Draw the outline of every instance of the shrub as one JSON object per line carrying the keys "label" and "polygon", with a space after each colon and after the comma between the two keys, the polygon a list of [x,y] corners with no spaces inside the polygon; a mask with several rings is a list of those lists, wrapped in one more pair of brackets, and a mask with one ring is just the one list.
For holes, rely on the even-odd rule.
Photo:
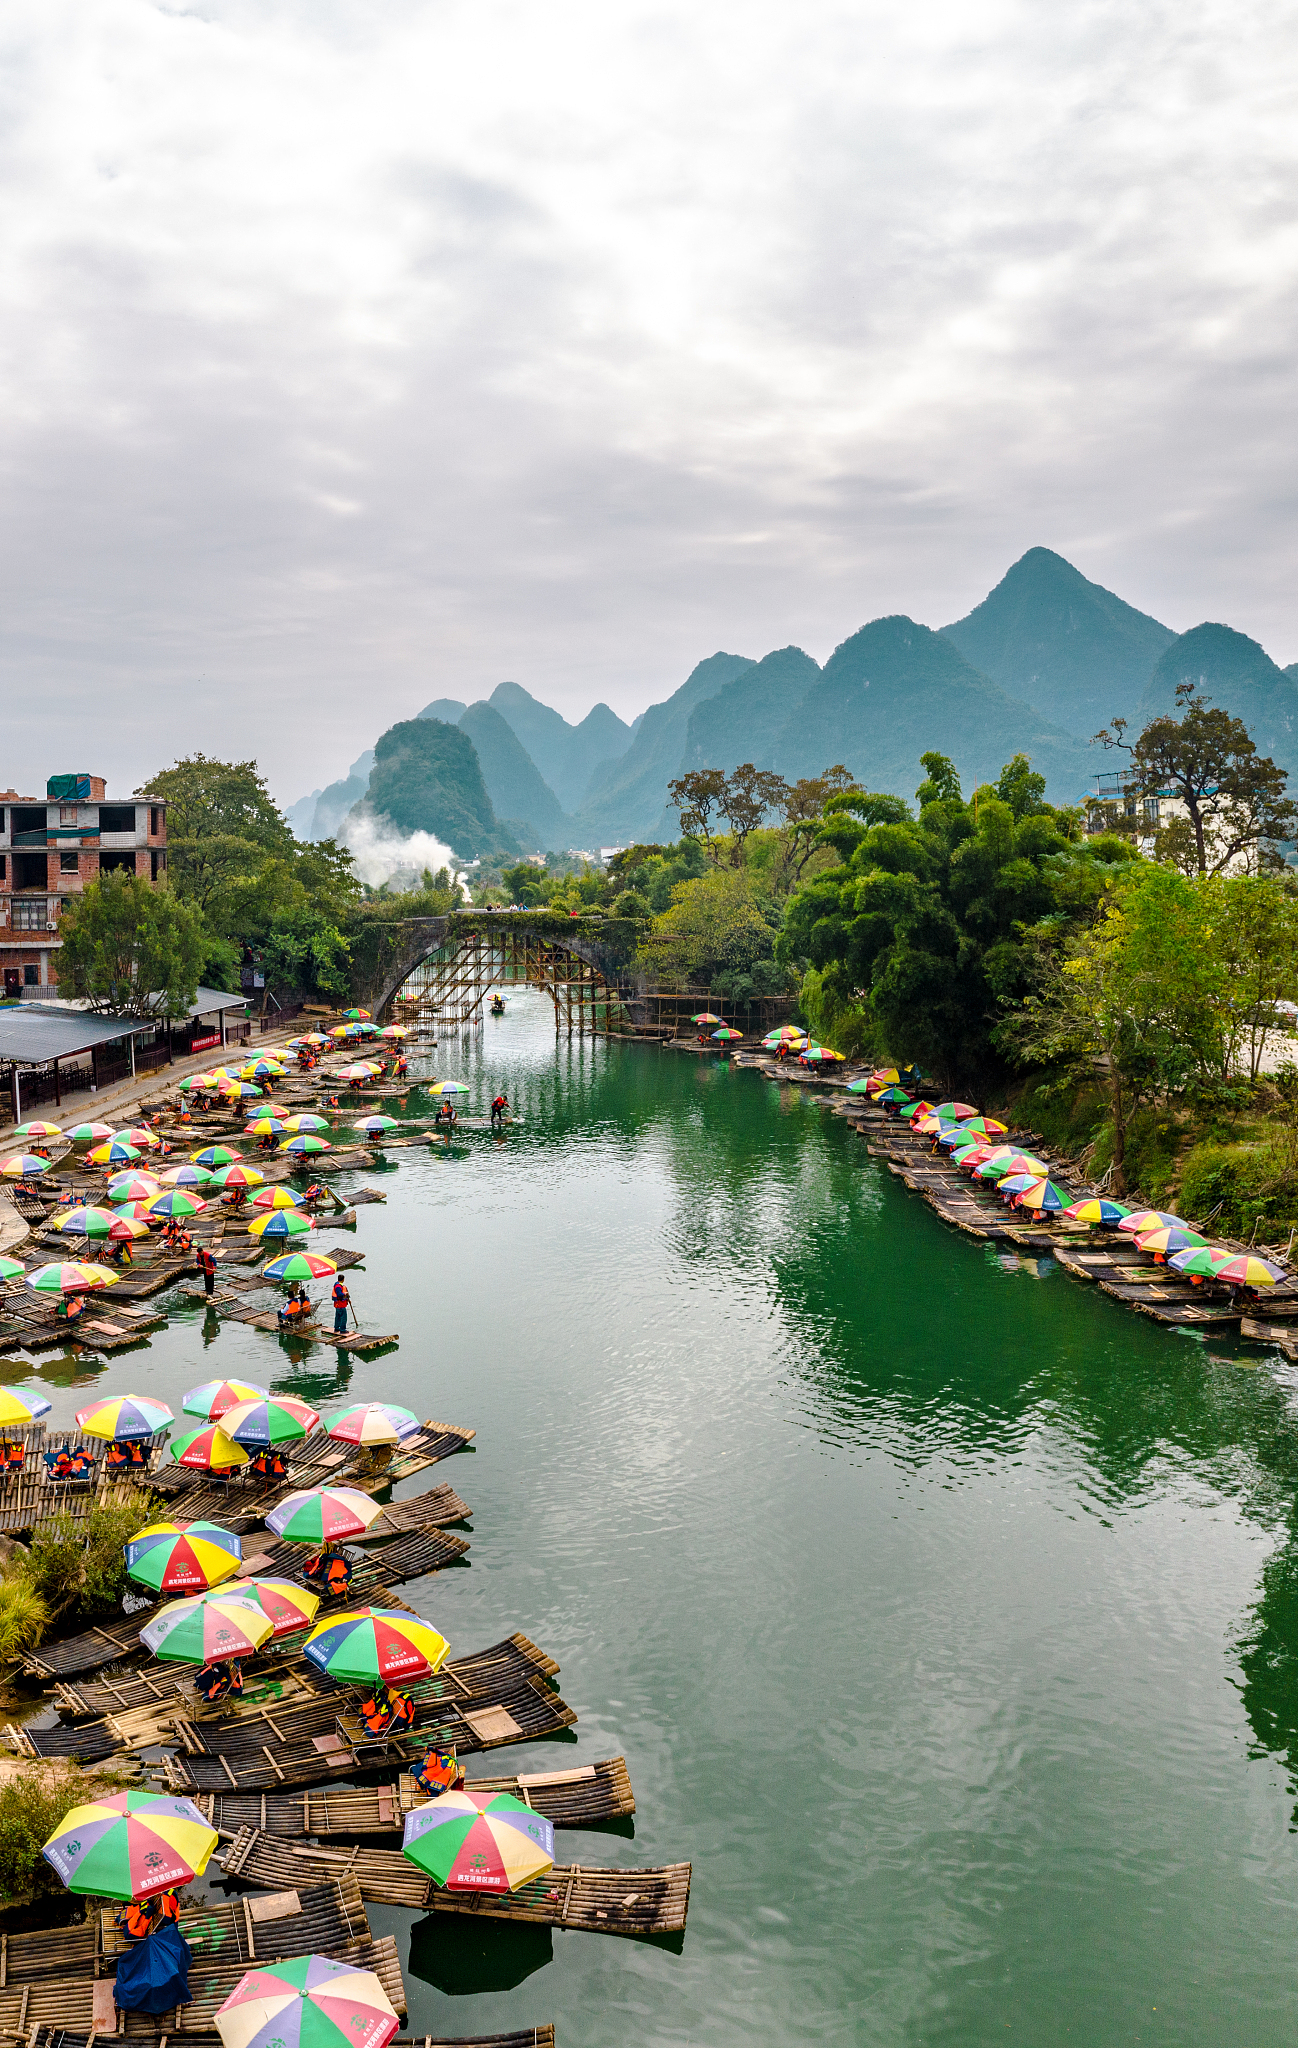
{"label": "shrub", "polygon": [[15,1660],[39,1643],[49,1622],[50,1612],[47,1603],[24,1569],[20,1566],[12,1575],[0,1580],[0,1661]]}
{"label": "shrub", "polygon": [[65,1891],[60,1879],[41,1854],[42,1847],[68,1812],[97,1796],[88,1781],[79,1774],[52,1771],[25,1773],[0,1787],[0,1897],[7,1901]]}
{"label": "shrub", "polygon": [[79,1524],[64,1515],[36,1532],[21,1572],[47,1607],[52,1618],[75,1612],[87,1621],[116,1609],[127,1584],[123,1545],[153,1518],[156,1504],[147,1493],[137,1502],[117,1507],[92,1509],[87,1522]]}

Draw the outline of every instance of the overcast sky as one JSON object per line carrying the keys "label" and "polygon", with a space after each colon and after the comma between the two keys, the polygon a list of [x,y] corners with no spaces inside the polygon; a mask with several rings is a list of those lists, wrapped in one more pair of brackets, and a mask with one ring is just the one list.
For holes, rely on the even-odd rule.
{"label": "overcast sky", "polygon": [[471,0],[9,0],[1,18],[0,269],[4,780],[32,789],[55,769],[102,770],[119,793],[185,750],[258,756],[281,802],[331,779],[387,725],[441,694],[472,700],[510,677],[575,719],[602,697],[627,717],[673,690],[701,655],[800,644],[820,660],[869,617],[902,610],[937,626],[969,610],[1026,547],[1042,542],[1179,631],[1210,617],[1254,634],[1282,664],[1294,660],[1297,46],[1291,9],[1236,0],[810,4]]}

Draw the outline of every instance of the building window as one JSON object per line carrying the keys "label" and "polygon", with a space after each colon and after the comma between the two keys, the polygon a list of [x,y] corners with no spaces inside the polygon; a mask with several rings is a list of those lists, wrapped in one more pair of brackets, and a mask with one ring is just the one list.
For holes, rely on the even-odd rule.
{"label": "building window", "polygon": [[79,821],[79,812],[76,804],[70,805],[61,805],[59,821],[61,826],[76,826]]}
{"label": "building window", "polygon": [[0,881],[7,881],[7,855],[0,854]]}
{"label": "building window", "polygon": [[1145,799],[1143,803],[1143,815],[1146,823],[1155,825],[1159,824],[1160,810],[1160,800],[1156,797]]}
{"label": "building window", "polygon": [[39,965],[35,963],[26,963],[23,969],[23,975],[24,985],[30,987],[39,986],[40,980],[40,972]]}
{"label": "building window", "polygon": [[12,927],[17,930],[42,930],[48,927],[49,915],[46,900],[42,898],[37,900],[23,899],[15,900],[12,905]]}
{"label": "building window", "polygon": [[62,851],[60,855],[60,873],[76,875],[79,871],[79,858],[76,851]]}
{"label": "building window", "polygon": [[154,806],[150,808],[150,836],[159,836],[161,829],[161,812],[160,807]]}
{"label": "building window", "polygon": [[114,806],[103,805],[100,809],[99,818],[100,833],[134,833],[136,826],[136,817],[134,805]]}

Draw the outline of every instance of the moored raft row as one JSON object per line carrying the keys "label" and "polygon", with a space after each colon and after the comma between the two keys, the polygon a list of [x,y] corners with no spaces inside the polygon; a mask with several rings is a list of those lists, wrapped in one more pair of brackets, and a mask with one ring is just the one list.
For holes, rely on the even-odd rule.
{"label": "moored raft row", "polygon": [[226,1876],[265,1886],[290,1885],[306,1877],[318,1881],[328,1874],[354,1876],[367,1902],[638,1937],[680,1934],[685,1929],[691,1878],[690,1864],[625,1869],[558,1864],[512,1893],[467,1893],[438,1886],[400,1852],[359,1847],[328,1849],[247,1829],[239,1831],[221,1863]]}
{"label": "moored raft row", "polygon": [[[395,1782],[371,1787],[313,1787],[298,1795],[197,1794],[195,1803],[221,1835],[230,1837],[247,1828],[275,1837],[401,1835],[406,1814],[425,1802],[427,1796],[406,1773]],[[557,1771],[506,1776],[472,1776],[467,1788],[475,1793],[504,1792],[521,1799],[558,1827],[590,1827],[634,1816],[635,1802],[625,1758],[619,1757]]]}

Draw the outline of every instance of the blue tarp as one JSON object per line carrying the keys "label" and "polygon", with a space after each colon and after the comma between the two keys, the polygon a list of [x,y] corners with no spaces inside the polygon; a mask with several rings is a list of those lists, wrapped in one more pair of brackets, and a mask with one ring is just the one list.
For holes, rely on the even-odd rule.
{"label": "blue tarp", "polygon": [[117,2007],[123,2011],[158,2015],[189,2002],[188,1978],[191,1950],[172,1922],[165,1922],[149,1936],[138,1942],[118,1960],[114,1994]]}

